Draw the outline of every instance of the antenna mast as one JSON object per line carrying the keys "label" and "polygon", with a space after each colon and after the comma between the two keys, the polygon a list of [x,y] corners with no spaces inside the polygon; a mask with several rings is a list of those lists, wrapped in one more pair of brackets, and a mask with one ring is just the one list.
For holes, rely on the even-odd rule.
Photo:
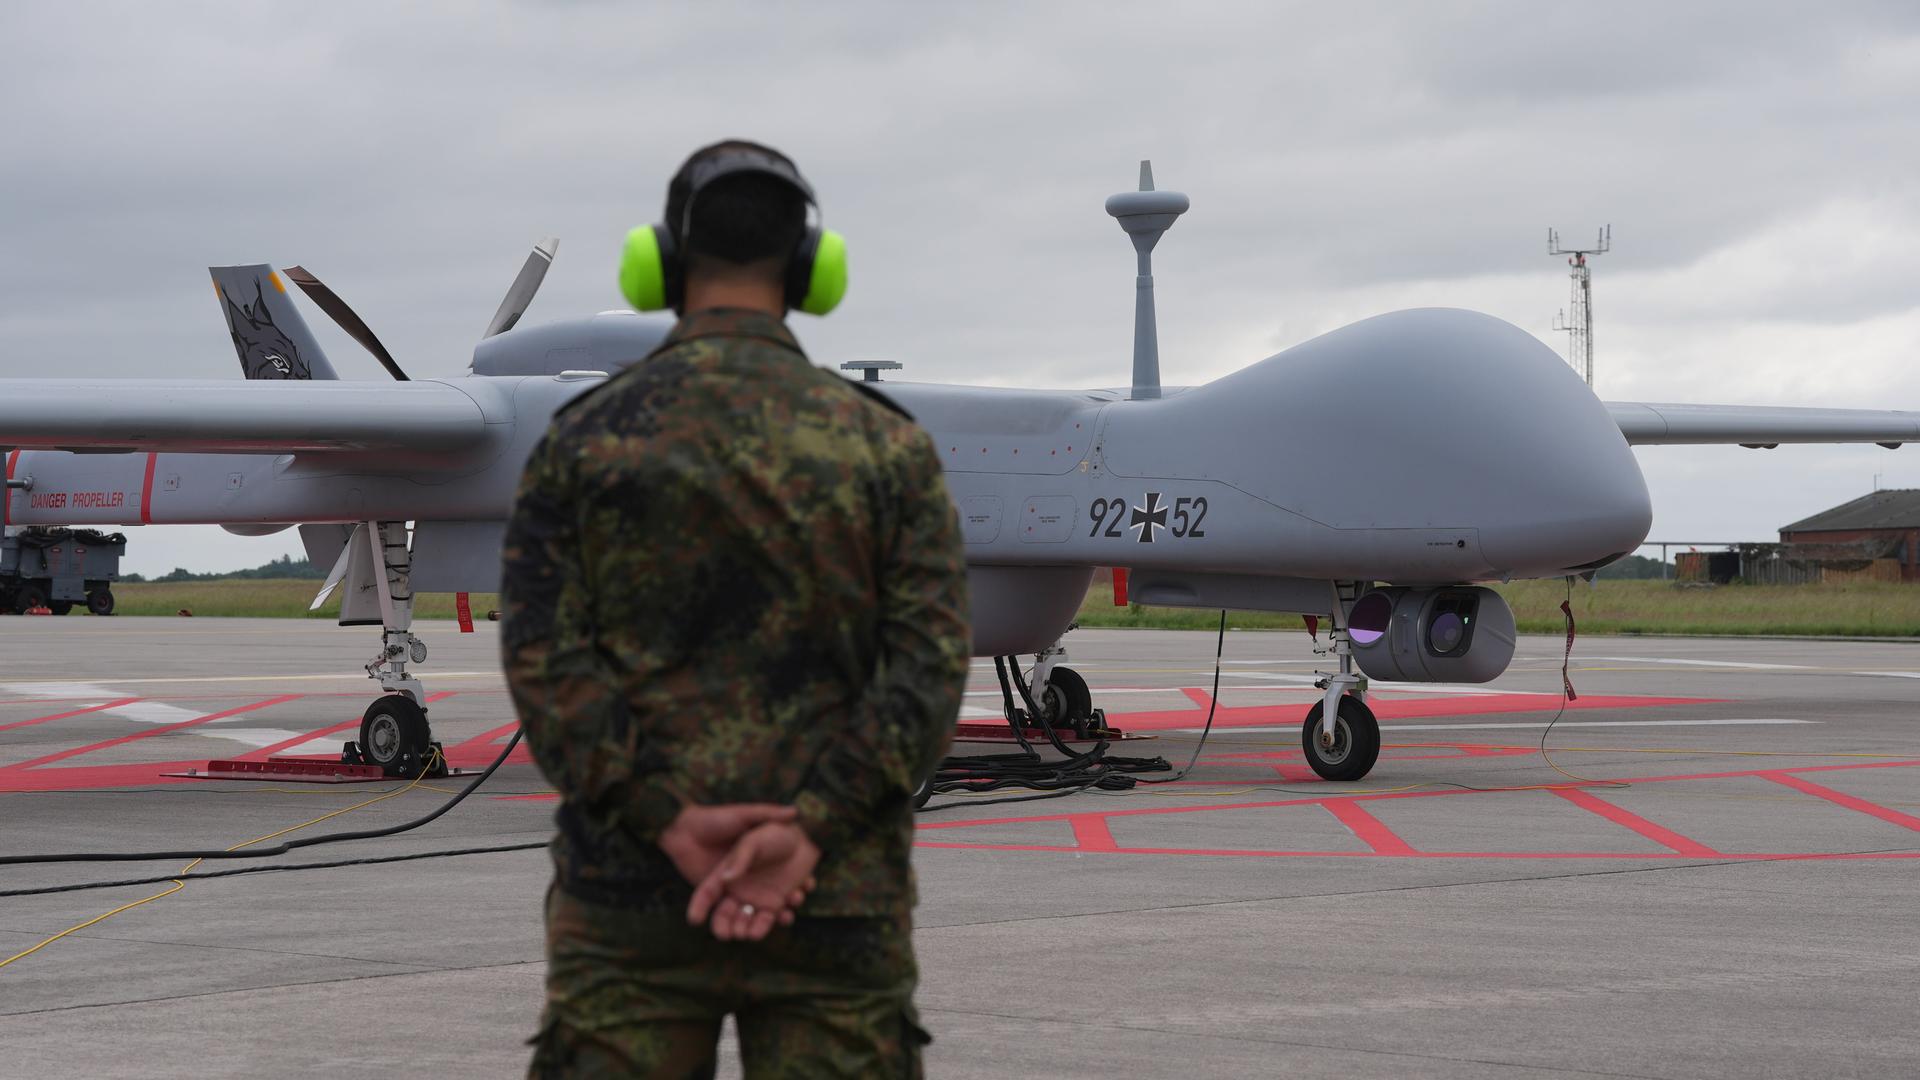
{"label": "antenna mast", "polygon": [[1569,255],[1571,286],[1570,314],[1565,311],[1556,316],[1554,331],[1569,333],[1569,361],[1575,370],[1582,373],[1588,386],[1592,387],[1594,380],[1592,338],[1591,277],[1588,256],[1603,254],[1611,249],[1611,224],[1599,229],[1595,247],[1583,249],[1561,247],[1556,230],[1550,228],[1548,238],[1549,255]]}
{"label": "antenna mast", "polygon": [[1140,162],[1139,190],[1112,195],[1105,202],[1105,210],[1117,219],[1132,241],[1137,258],[1133,380],[1130,400],[1156,399],[1161,396],[1151,258],[1151,253],[1161,236],[1190,205],[1187,196],[1179,192],[1155,191],[1150,160]]}

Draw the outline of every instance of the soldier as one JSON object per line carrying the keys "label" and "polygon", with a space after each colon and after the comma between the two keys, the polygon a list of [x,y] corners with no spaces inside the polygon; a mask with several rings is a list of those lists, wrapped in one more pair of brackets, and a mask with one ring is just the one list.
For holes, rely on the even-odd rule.
{"label": "soldier", "polygon": [[806,220],[813,192],[787,157],[754,143],[728,141],[695,152],[669,184],[664,223],[630,233],[620,282],[636,308],[672,307],[681,319],[658,350],[563,410],[529,460],[507,533],[503,585],[503,653],[510,691],[536,762],[561,795],[547,908],[548,990],[531,1076],[711,1076],[722,1017],[735,1015],[748,1076],[918,1076],[924,1034],[913,1007],[911,796],[946,751],[971,652],[961,540],[935,449],[911,418],[874,393],[810,363],[783,321],[789,307],[824,314],[845,290],[844,243]]}

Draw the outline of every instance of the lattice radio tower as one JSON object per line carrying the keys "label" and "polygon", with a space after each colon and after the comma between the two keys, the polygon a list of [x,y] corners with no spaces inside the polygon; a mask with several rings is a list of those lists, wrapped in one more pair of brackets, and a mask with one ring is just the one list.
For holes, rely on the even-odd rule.
{"label": "lattice radio tower", "polygon": [[1610,224],[1599,229],[1595,248],[1561,248],[1556,229],[1549,228],[1549,255],[1570,255],[1571,298],[1569,310],[1557,314],[1554,331],[1569,333],[1569,361],[1576,371],[1581,372],[1590,388],[1594,379],[1592,335],[1591,274],[1587,256],[1603,254],[1610,250],[1611,230]]}

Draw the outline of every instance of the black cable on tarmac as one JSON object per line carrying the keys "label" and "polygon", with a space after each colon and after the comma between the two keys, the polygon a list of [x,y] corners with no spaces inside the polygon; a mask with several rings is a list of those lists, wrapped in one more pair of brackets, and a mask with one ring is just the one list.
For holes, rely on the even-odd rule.
{"label": "black cable on tarmac", "polygon": [[[1199,740],[1187,765],[1172,777],[1149,779],[1132,774],[1172,770],[1172,766],[1162,757],[1145,758],[1110,755],[1111,742],[1103,737],[1089,752],[1077,752],[1064,743],[1035,699],[1019,668],[1000,657],[994,658],[1008,720],[1023,753],[945,758],[932,781],[933,794],[971,794],[1021,786],[1041,793],[988,799],[960,798],[918,809],[924,814],[964,807],[979,807],[1063,797],[1092,789],[1121,794],[1139,784],[1166,784],[1183,778],[1192,771],[1208,740],[1217,710],[1227,612],[1222,610],[1217,634],[1215,666],[1208,714]],[[1023,734],[1013,699],[1016,688],[1029,716],[1037,723],[1054,748],[1067,758],[1051,762],[1041,756]]]}
{"label": "black cable on tarmac", "polygon": [[[506,760],[522,737],[517,728],[495,760],[460,791],[434,810],[414,820],[382,828],[331,833],[289,840],[270,848],[227,850],[214,849],[196,850],[123,852],[82,852],[0,856],[0,866],[64,863],[118,862],[194,859],[246,859],[276,856],[298,849],[352,840],[381,838],[411,831],[438,819],[463,801],[489,779]],[[182,875],[167,875],[154,881],[171,881]],[[0,895],[26,895],[21,892]],[[211,876],[203,874],[188,877]]]}

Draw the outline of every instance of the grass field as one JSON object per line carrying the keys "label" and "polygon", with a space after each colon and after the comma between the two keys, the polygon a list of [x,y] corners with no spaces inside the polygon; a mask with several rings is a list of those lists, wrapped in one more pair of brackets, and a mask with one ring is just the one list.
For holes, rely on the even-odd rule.
{"label": "grass field", "polygon": [[[1663,582],[1626,580],[1574,585],[1571,606],[1581,633],[1615,634],[1788,635],[1831,636],[1920,636],[1920,587],[1880,583],[1803,586],[1750,586],[1688,587]],[[1218,611],[1113,605],[1110,586],[1097,582],[1083,604],[1079,620],[1082,626],[1213,629],[1220,623]],[[1559,633],[1565,629],[1559,605],[1569,597],[1563,581],[1530,581],[1495,587],[1511,604],[1522,633]],[[1304,629],[1299,616],[1229,611],[1228,627],[1246,629]]]}
{"label": "grass field", "polygon": [[[1858,636],[1920,636],[1920,587],[1873,583],[1809,586],[1759,586],[1681,587],[1661,582],[1624,580],[1574,585],[1573,611],[1582,633]],[[303,580],[236,581],[120,584],[114,588],[121,615],[174,615],[184,607],[197,617],[218,616],[334,618],[338,611],[337,597],[314,614],[306,611],[319,583]],[[1079,622],[1084,626],[1195,629],[1211,630],[1219,624],[1217,611],[1112,605],[1110,586],[1097,582],[1082,606]],[[1514,608],[1522,633],[1559,633],[1565,628],[1558,607],[1567,594],[1563,582],[1547,581],[1496,586]],[[1303,629],[1299,616],[1230,611],[1227,625],[1241,629]],[[453,619],[455,598],[447,594],[421,594],[415,615],[428,619]],[[499,605],[495,594],[474,594],[470,605],[477,621]]]}
{"label": "grass field", "polygon": [[[285,617],[336,618],[340,606],[337,592],[317,613],[306,610],[322,584],[316,580],[260,579],[204,582],[118,583],[113,586],[117,615],[175,615],[184,608],[197,617]],[[453,594],[420,594],[416,602],[415,617],[430,619],[451,619],[455,617]],[[475,619],[484,622],[487,612],[498,607],[497,594],[472,594],[470,605]]]}

